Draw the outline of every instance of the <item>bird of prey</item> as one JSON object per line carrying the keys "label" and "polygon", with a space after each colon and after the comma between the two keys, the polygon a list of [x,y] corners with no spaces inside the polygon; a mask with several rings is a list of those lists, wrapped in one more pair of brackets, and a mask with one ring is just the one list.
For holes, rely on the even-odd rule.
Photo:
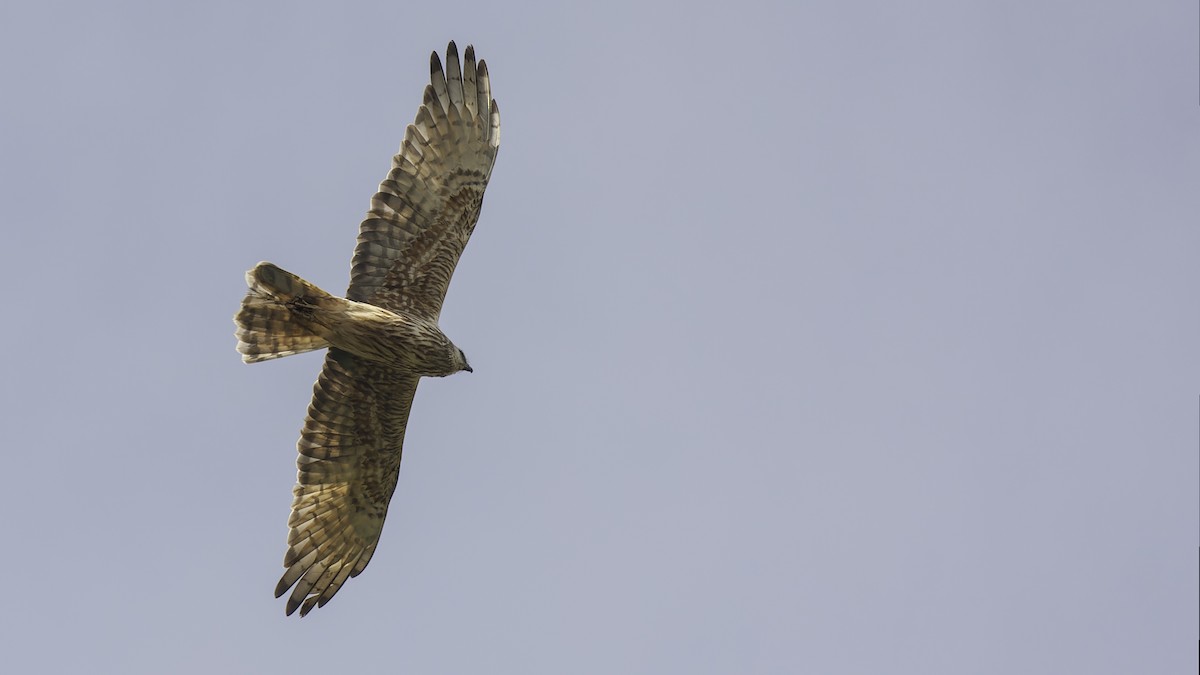
{"label": "bird of prey", "polygon": [[419,378],[472,371],[464,353],[439,329],[438,320],[451,275],[475,227],[500,140],[500,120],[484,60],[476,61],[473,46],[468,46],[461,62],[454,42],[448,43],[445,69],[436,52],[431,55],[431,79],[416,115],[360,227],[346,298],[335,296],[268,262],[259,263],[245,275],[249,289],[235,318],[239,351],[247,364],[328,347],[298,444],[298,484],[294,487],[284,573],[274,592],[277,598],[290,590],[286,614],[326,605],[348,579],[362,572],[374,553],[397,480],[406,426]]}

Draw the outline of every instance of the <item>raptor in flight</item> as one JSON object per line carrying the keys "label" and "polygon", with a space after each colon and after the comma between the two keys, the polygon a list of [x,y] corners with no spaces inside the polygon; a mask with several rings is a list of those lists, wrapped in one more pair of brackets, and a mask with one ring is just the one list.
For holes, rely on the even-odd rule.
{"label": "raptor in flight", "polygon": [[449,43],[444,69],[436,51],[431,58],[431,82],[425,89],[423,101],[360,228],[346,298],[337,297],[272,264],[261,262],[246,274],[249,289],[235,318],[239,351],[247,364],[328,347],[298,444],[298,483],[294,489],[283,575],[275,590],[276,598],[291,590],[286,609],[288,616],[299,608],[301,616],[331,600],[347,579],[361,573],[373,556],[396,483],[410,407],[420,378],[471,370],[464,353],[439,330],[438,321],[448,284],[479,217],[483,196],[499,147],[500,121],[484,60],[477,61],[470,45],[461,62],[454,42]]}

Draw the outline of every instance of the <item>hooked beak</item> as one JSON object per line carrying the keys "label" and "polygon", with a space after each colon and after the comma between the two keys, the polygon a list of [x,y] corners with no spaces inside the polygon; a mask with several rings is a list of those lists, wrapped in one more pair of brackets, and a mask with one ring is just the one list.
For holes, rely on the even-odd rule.
{"label": "hooked beak", "polygon": [[466,372],[473,373],[473,370],[470,365],[464,365],[463,371],[464,369]]}

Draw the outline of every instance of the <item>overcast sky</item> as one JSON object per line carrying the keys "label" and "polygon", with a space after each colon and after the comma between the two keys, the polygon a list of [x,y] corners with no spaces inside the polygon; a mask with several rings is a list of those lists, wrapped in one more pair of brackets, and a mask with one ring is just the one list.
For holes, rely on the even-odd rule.
{"label": "overcast sky", "polygon": [[[725,673],[1196,673],[1200,334],[1200,81],[1196,2],[724,2],[502,3],[497,2],[187,3],[0,3],[0,280],[6,290],[0,344],[10,360],[0,384],[5,438],[0,666],[7,672],[690,674]],[[268,259],[332,291],[344,291],[358,225],[422,96],[430,54],[454,38],[487,60],[503,115],[503,142],[479,224],[451,286],[441,323],[476,371],[423,383],[414,405],[398,488],[376,557],[329,605],[300,620],[271,595],[282,565],[298,434],[322,357],[315,353],[247,367],[238,359],[232,321],[251,265]]]}

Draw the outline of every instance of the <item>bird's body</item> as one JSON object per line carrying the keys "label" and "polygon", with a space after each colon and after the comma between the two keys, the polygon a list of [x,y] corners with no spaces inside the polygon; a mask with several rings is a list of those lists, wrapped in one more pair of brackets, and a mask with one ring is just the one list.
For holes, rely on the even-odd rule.
{"label": "bird's body", "polygon": [[[322,347],[340,349],[374,364],[411,375],[439,377],[470,369],[462,352],[444,335],[435,321],[402,311],[394,312],[375,305],[333,296],[308,282],[267,262],[262,262],[246,274],[249,291],[239,318],[240,325],[251,326],[257,317],[282,316],[274,326],[239,330],[239,349],[247,362],[256,362]],[[304,349],[291,349],[290,341],[305,340]]]}
{"label": "bird's body", "polygon": [[470,45],[461,66],[454,42],[448,46],[446,71],[434,52],[431,61],[431,79],[413,125],[408,126],[402,145],[361,226],[346,298],[337,297],[272,264],[261,263],[247,273],[248,292],[236,317],[238,349],[249,363],[325,348],[329,349],[299,441],[299,475],[294,494],[284,573],[276,589],[277,597],[292,588],[286,613],[323,606],[348,578],[361,572],[373,555],[397,480],[406,425],[419,378],[471,370],[464,354],[438,327],[438,318],[450,278],[475,225],[499,144],[499,115],[484,62],[477,63]]}

